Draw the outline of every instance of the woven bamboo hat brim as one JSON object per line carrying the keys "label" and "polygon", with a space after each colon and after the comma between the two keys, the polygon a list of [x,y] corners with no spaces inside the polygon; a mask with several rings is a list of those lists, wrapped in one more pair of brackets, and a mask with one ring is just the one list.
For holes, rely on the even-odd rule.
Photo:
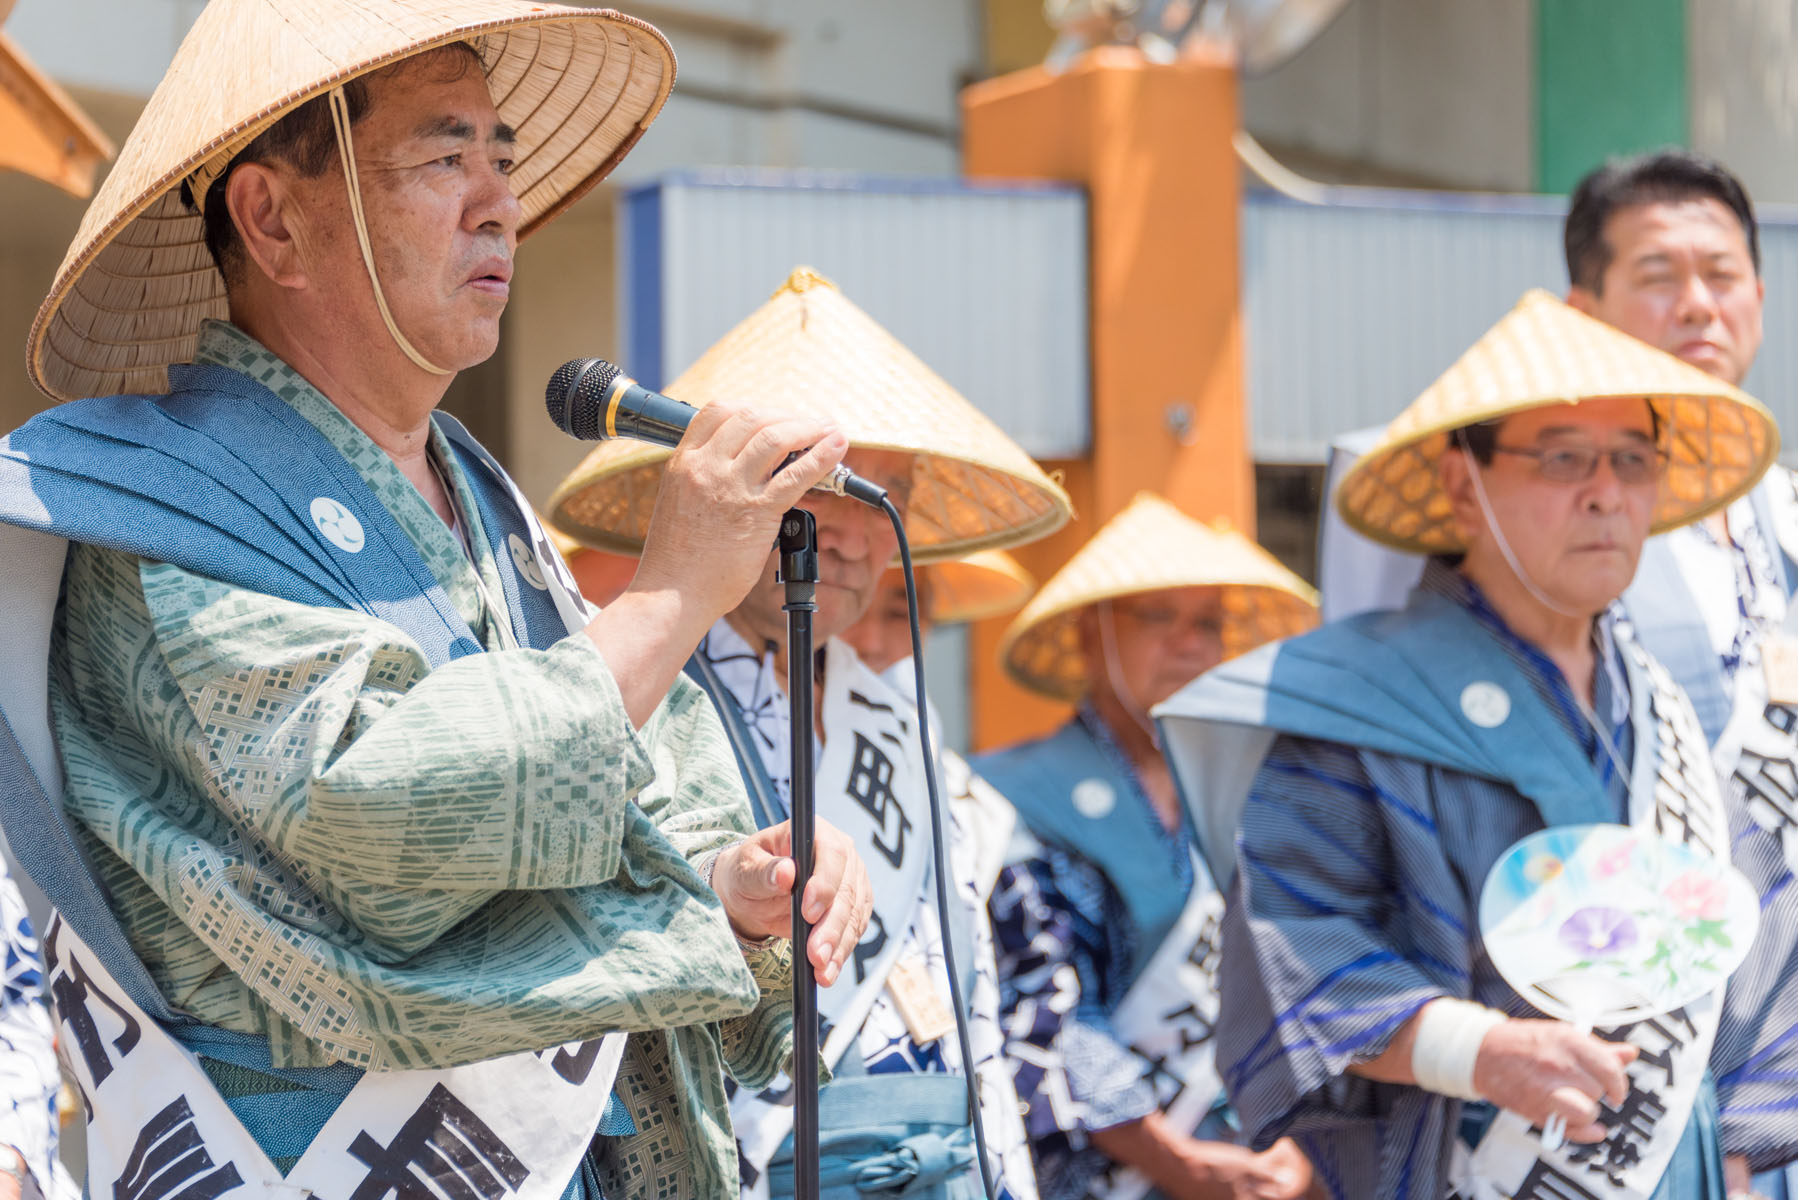
{"label": "woven bamboo hat brim", "polygon": [[976,552],[965,558],[932,563],[926,571],[929,619],[936,625],[958,624],[987,619],[1015,612],[1025,604],[1036,589],[1036,581],[1009,553],[998,550]]}
{"label": "woven bamboo hat brim", "polygon": [[227,316],[224,284],[203,243],[203,220],[180,200],[181,182],[204,164],[221,165],[295,106],[358,76],[448,42],[468,42],[479,51],[499,116],[519,134],[512,179],[523,210],[520,238],[540,227],[605,176],[640,137],[667,97],[676,70],[672,51],[660,33],[644,22],[615,12],[517,0],[210,0],[186,38],[90,207],[33,327],[28,344],[28,374],[36,385],[57,399],[166,390],[168,365],[191,360],[202,320]]}
{"label": "woven bamboo hat brim", "polygon": [[[723,337],[664,391],[698,408],[725,397],[831,420],[856,448],[900,451],[915,455],[906,525],[915,561],[930,562],[1032,540],[1058,529],[1072,513],[1067,495],[1010,438],[830,283],[802,266],[763,305]],[[565,532],[598,550],[640,554],[668,449],[615,440],[600,445],[557,488],[547,504],[552,521]]]}
{"label": "woven bamboo hat brim", "polygon": [[1317,592],[1244,535],[1221,524],[1210,527],[1190,517],[1160,497],[1143,491],[1096,533],[1044,586],[1005,632],[999,654],[1008,674],[1022,686],[1060,701],[1077,701],[1088,687],[1087,664],[1080,645],[1076,619],[1080,611],[1100,601],[1176,588],[1221,587],[1224,611],[1223,649],[1229,659],[1267,642],[1306,631],[1317,622]]}
{"label": "woven bamboo hat brim", "polygon": [[1780,441],[1774,418],[1756,399],[1682,361],[1574,309],[1544,291],[1533,290],[1388,426],[1380,442],[1357,462],[1338,489],[1335,502],[1348,525],[1374,540],[1413,553],[1444,554],[1466,549],[1453,521],[1449,499],[1437,482],[1437,464],[1453,430],[1540,407],[1619,397],[1643,397],[1654,407],[1668,458],[1650,528],[1655,534],[1696,520],[1748,492],[1776,458]]}

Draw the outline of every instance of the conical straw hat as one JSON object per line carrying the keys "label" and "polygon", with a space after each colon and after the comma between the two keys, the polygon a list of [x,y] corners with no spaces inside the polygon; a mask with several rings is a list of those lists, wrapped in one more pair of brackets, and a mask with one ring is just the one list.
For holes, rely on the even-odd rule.
{"label": "conical straw hat", "polygon": [[1356,463],[1337,490],[1336,502],[1347,524],[1375,541],[1413,553],[1452,554],[1466,548],[1453,523],[1450,501],[1437,482],[1437,463],[1455,429],[1546,406],[1618,397],[1643,397],[1653,405],[1669,460],[1653,513],[1652,533],[1680,526],[1723,507],[1752,488],[1778,455],[1779,435],[1772,415],[1756,399],[1684,362],[1576,310],[1543,291],[1533,290],[1388,426],[1380,442]]}
{"label": "conical straw hat", "polygon": [[1036,580],[1009,554],[1000,550],[988,550],[975,553],[964,558],[933,563],[927,569],[927,592],[930,621],[939,625],[965,623],[1003,615],[1020,609],[1036,589]]}
{"label": "conical straw hat", "polygon": [[467,41],[479,51],[499,117],[518,131],[513,186],[523,208],[521,238],[542,225],[607,174],[639,138],[668,96],[676,72],[672,51],[660,33],[640,20],[607,10],[581,9],[526,0],[211,0],[194,24],[90,207],[35,323],[27,347],[31,381],[57,399],[167,389],[166,366],[191,359],[202,319],[226,317],[224,283],[204,245],[203,220],[180,200],[181,182],[203,164],[221,165],[294,107],[353,78],[441,44]]}
{"label": "conical straw hat", "polygon": [[[722,397],[830,419],[846,433],[853,448],[903,451],[916,455],[906,525],[916,561],[935,561],[1036,539],[1060,527],[1072,512],[1067,496],[1012,440],[830,283],[808,268],[799,267],[769,300],[717,342],[665,390],[667,394],[700,408]],[[602,443],[557,488],[548,502],[551,519],[565,532],[600,550],[639,554],[669,449],[623,440]]]}
{"label": "conical straw hat", "polygon": [[1077,701],[1088,687],[1087,668],[1076,627],[1078,612],[1100,601],[1175,588],[1216,587],[1223,588],[1225,657],[1234,657],[1266,642],[1300,633],[1317,623],[1317,595],[1313,589],[1248,538],[1222,523],[1210,527],[1188,516],[1157,495],[1141,491],[1128,506],[1102,527],[1043,587],[1005,633],[999,653],[1007,672],[1022,686],[1058,700]]}

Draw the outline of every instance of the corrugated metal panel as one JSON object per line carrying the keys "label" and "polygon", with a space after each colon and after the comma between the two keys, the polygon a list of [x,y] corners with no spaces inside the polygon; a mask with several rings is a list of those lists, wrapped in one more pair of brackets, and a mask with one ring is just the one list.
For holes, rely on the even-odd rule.
{"label": "corrugated metal panel", "polygon": [[[1258,461],[1323,462],[1330,439],[1342,432],[1389,421],[1532,286],[1564,294],[1566,279],[1561,248],[1562,202],[1548,199],[1348,192],[1341,201],[1311,207],[1261,194],[1245,202],[1243,229],[1244,296],[1253,446]],[[1784,461],[1798,465],[1798,215],[1784,209],[1761,213],[1767,304],[1765,342],[1746,387],[1770,406],[1787,432]]]}
{"label": "corrugated metal panel", "polygon": [[[1086,204],[1083,192],[1059,186],[975,187],[944,181],[720,171],[673,176],[630,192],[621,208],[623,342],[633,361],[623,364],[649,384],[665,383],[768,297],[796,264],[815,267],[1036,457],[1074,457],[1090,445]],[[642,306],[648,274],[659,278],[659,305]]]}
{"label": "corrugated metal panel", "polygon": [[1390,420],[1533,285],[1556,287],[1565,274],[1560,264],[1558,206],[1525,202],[1503,208],[1444,202],[1427,206],[1363,202],[1308,206],[1254,195],[1243,206],[1243,277],[1252,445],[1258,461],[1323,462],[1334,434]]}

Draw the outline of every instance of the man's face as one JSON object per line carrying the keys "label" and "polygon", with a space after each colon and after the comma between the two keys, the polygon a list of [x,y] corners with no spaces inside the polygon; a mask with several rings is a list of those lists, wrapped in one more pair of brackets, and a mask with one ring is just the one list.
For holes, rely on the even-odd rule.
{"label": "man's face", "polygon": [[1761,341],[1764,286],[1755,271],[1744,228],[1728,207],[1708,197],[1671,203],[1652,203],[1617,210],[1606,222],[1602,236],[1612,255],[1596,293],[1577,286],[1569,291],[1570,304],[1733,385],[1742,382],[1753,362]]}
{"label": "man's face", "polygon": [[[883,573],[877,586],[873,600],[859,621],[841,635],[869,668],[879,673],[911,655],[909,611],[903,571],[892,567]],[[920,633],[928,633],[926,582],[927,571],[919,571]]]}
{"label": "man's face", "polygon": [[[897,552],[897,538],[885,513],[848,498],[810,490],[798,505],[816,516],[820,579],[816,591],[817,612],[813,620],[814,634],[819,644],[850,629],[871,603],[882,575]],[[913,457],[906,453],[851,448],[843,462],[853,472],[886,488],[893,503],[903,515],[910,492]],[[764,637],[785,629],[784,588],[774,577],[779,553],[773,553],[766,572],[737,610]]]}
{"label": "man's face", "polygon": [[[508,180],[514,151],[512,130],[500,122],[481,70],[459,52],[426,55],[369,77],[369,109],[352,130],[367,228],[381,285],[397,326],[427,359],[445,369],[460,370],[488,359],[497,347],[501,316],[507,303],[520,209]],[[346,319],[369,339],[389,340],[368,283],[341,173],[335,167],[316,179],[294,178],[308,281],[324,297],[341,297]]]}
{"label": "man's face", "polygon": [[[1524,574],[1560,608],[1583,615],[1597,615],[1631,582],[1652,518],[1659,483],[1653,478],[1625,483],[1607,453],[1598,455],[1593,473],[1583,480],[1560,482],[1544,477],[1543,472],[1593,451],[1619,451],[1632,461],[1654,460],[1653,427],[1646,400],[1619,398],[1537,409],[1505,419],[1497,431],[1497,452],[1489,466],[1478,468],[1492,514]],[[1466,474],[1470,459],[1452,451],[1444,456],[1444,482],[1454,504],[1457,522],[1468,541],[1468,560],[1495,572],[1507,570],[1497,539]]]}
{"label": "man's face", "polygon": [[1190,587],[1143,593],[1092,606],[1080,614],[1077,622],[1093,688],[1116,691],[1119,683],[1130,693],[1120,698],[1145,712],[1223,660],[1224,613],[1222,588]]}

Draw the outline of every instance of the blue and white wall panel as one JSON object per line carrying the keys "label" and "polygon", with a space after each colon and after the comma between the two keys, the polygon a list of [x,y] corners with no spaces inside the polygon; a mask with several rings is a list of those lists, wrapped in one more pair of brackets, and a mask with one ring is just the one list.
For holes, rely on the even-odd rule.
{"label": "blue and white wall panel", "polygon": [[1056,185],[984,186],[945,180],[720,169],[670,175],[624,193],[620,210],[620,310],[626,370],[650,386],[666,384],[774,291],[796,265],[818,270],[1036,457],[1079,457],[1090,446],[1087,205],[1082,190]]}
{"label": "blue and white wall panel", "polygon": [[[1244,203],[1242,260],[1252,446],[1258,462],[1322,463],[1331,438],[1349,430],[1382,424],[1394,417],[1533,286],[1564,296],[1567,282],[1560,240],[1565,203],[1558,198],[1338,189],[1328,203],[1306,206],[1269,193],[1252,193]],[[1766,208],[1760,214],[1766,301],[1764,347],[1745,386],[1773,410],[1785,432],[1783,459],[1798,466],[1798,209]]]}

